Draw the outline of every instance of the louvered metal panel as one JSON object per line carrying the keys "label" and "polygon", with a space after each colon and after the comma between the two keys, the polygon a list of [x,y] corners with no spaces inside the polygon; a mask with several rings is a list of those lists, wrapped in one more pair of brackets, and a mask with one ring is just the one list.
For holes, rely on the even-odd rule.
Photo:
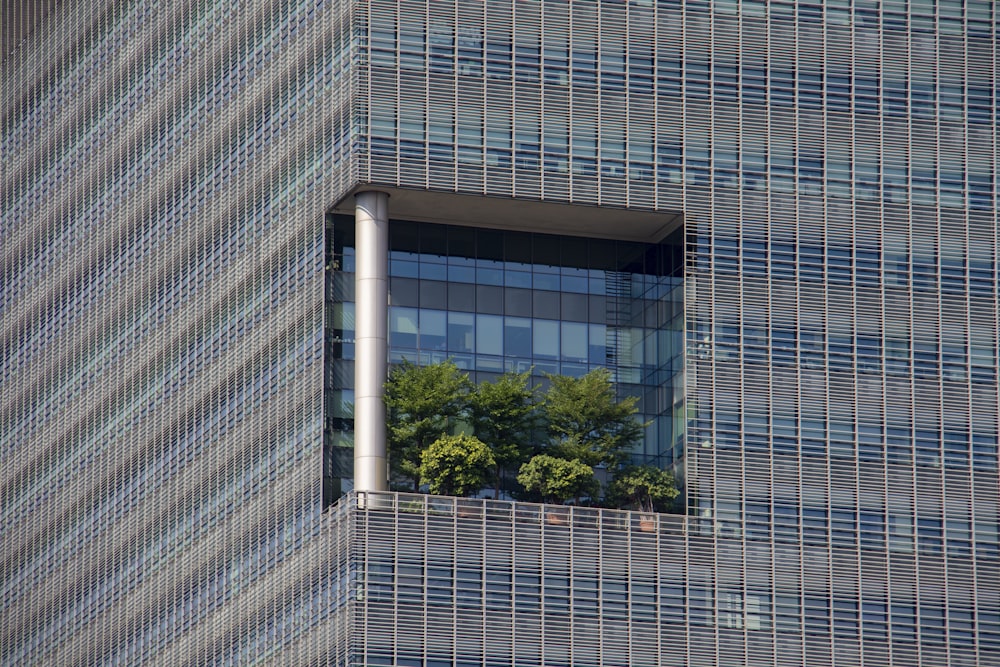
{"label": "louvered metal panel", "polygon": [[337,535],[321,531],[318,468],[320,460],[323,215],[352,177],[352,13],[349,3],[274,2],[232,3],[88,2],[59,7],[3,59],[0,340],[0,497],[4,515],[0,531],[0,662],[7,664],[195,664],[259,661],[311,634],[313,643],[302,655],[317,654],[316,627],[327,627],[321,655],[346,655],[326,639],[345,615],[330,616],[329,588],[338,578],[319,572]]}

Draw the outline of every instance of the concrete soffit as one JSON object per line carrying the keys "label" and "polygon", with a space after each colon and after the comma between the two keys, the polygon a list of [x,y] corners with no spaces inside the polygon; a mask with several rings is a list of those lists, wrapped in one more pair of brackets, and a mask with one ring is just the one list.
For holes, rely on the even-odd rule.
{"label": "concrete soffit", "polygon": [[639,210],[582,204],[571,204],[501,197],[496,197],[362,184],[355,187],[334,206],[334,212],[354,216],[354,194],[367,190],[375,190],[389,194],[389,218],[394,219],[506,230],[657,243],[681,225],[683,217],[680,212]]}

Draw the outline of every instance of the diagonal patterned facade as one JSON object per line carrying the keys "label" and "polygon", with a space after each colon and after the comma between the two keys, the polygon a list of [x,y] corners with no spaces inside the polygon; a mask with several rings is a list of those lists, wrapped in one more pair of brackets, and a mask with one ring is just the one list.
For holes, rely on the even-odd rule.
{"label": "diagonal patterned facade", "polygon": [[[797,665],[993,665],[1000,653],[1000,559],[998,555],[997,8],[986,0],[800,2],[287,0],[167,3],[117,0],[60,5],[3,57],[0,288],[0,662],[6,664]],[[388,192],[391,219],[505,230],[656,244],[675,229],[683,233],[683,354],[668,354],[669,343],[630,358],[647,414],[664,421],[639,454],[675,467],[685,480],[687,517],[662,517],[652,534],[624,514],[566,510],[567,523],[547,524],[538,506],[354,493],[333,504],[333,444],[350,445],[350,430],[328,408],[333,392],[350,391],[331,362],[331,337],[352,331],[324,290],[338,279],[328,254],[337,224],[363,189]],[[401,319],[388,347],[419,351],[436,333],[423,311],[518,319],[511,326],[587,325],[587,359],[559,352],[552,363],[586,365],[623,357],[620,333],[673,327],[658,304],[647,319],[578,319],[433,306],[405,301],[399,280],[393,302]],[[610,292],[574,291],[577,264],[557,262],[561,283],[532,286],[531,299],[607,298]],[[467,350],[497,367],[543,357],[516,347]],[[484,256],[447,252],[422,254],[415,267]]]}
{"label": "diagonal patterned facade", "polygon": [[351,7],[322,2],[244,3],[83,2],[60,6],[3,60],[0,345],[1,544],[0,663],[12,664],[197,664],[253,661],[274,652],[276,626],[284,646],[308,629],[294,619],[318,616],[317,595],[300,564],[317,552],[320,517],[323,217],[325,209],[351,178],[348,132],[351,109]]}

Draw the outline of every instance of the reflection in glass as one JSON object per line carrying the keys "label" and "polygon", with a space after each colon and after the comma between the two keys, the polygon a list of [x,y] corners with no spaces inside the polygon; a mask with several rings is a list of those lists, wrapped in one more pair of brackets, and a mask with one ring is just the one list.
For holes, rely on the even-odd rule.
{"label": "reflection in glass", "polygon": [[448,342],[447,347],[450,352],[467,353],[474,353],[474,343],[475,317],[472,313],[452,312],[448,312]]}
{"label": "reflection in glass", "polygon": [[585,362],[588,360],[588,336],[587,325],[573,322],[561,322],[561,340],[562,358],[570,361]]}
{"label": "reflection in glass", "polygon": [[391,346],[398,347],[416,348],[418,335],[418,310],[414,308],[391,307],[389,315],[390,326],[389,337]]}
{"label": "reflection in glass", "polygon": [[421,347],[425,349],[436,350],[446,350],[448,337],[446,312],[438,310],[425,310],[420,310],[419,330]]}
{"label": "reflection in glass", "polygon": [[519,357],[530,358],[531,354],[531,343],[532,339],[531,328],[531,320],[527,318],[506,317],[504,329],[504,354],[509,357]]}
{"label": "reflection in glass", "polygon": [[498,355],[503,355],[503,318],[499,316],[487,315],[476,315],[476,350],[477,354]]}

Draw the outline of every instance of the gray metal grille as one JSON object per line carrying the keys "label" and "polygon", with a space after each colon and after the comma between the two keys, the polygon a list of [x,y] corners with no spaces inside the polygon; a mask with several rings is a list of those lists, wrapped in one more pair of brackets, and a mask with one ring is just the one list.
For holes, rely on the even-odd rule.
{"label": "gray metal grille", "polygon": [[[672,612],[684,617],[682,598],[672,599],[673,589],[685,586],[684,566],[674,558],[684,552],[686,517],[498,501],[370,492],[350,495],[340,502],[355,516],[356,534],[353,549],[358,558],[358,619],[362,634],[358,637],[356,664],[437,664],[565,664],[584,665],[617,664],[642,665],[680,664],[684,653],[684,623],[668,628],[662,602],[673,605]],[[660,594],[662,581],[670,597],[669,603]]]}

